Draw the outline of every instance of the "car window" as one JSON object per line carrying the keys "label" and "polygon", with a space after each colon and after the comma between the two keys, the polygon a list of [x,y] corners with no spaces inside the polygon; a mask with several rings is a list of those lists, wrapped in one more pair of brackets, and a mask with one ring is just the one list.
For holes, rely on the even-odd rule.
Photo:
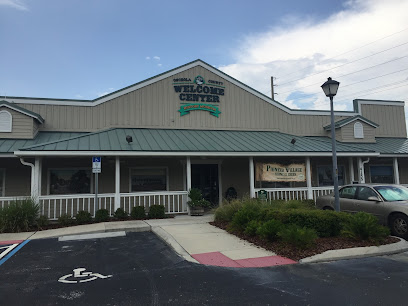
{"label": "car window", "polygon": [[407,201],[408,199],[408,189],[404,187],[398,186],[376,186],[378,187],[374,187],[381,195],[384,199],[386,201]]}
{"label": "car window", "polygon": [[378,197],[378,196],[374,190],[369,187],[359,187],[359,189],[357,197],[358,200],[368,200],[368,198],[374,196],[374,197]]}
{"label": "car window", "polygon": [[355,198],[355,194],[357,189],[357,187],[353,186],[349,186],[341,189],[339,193],[340,198],[354,199]]}

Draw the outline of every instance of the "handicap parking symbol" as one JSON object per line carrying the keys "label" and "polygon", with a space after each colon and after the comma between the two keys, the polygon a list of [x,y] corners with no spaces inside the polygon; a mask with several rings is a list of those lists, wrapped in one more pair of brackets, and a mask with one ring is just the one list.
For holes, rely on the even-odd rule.
{"label": "handicap parking symbol", "polygon": [[65,275],[59,278],[58,281],[62,283],[68,283],[72,284],[77,283],[83,283],[93,281],[99,278],[102,279],[106,279],[112,277],[112,275],[103,276],[102,274],[90,272],[84,272],[87,270],[84,268],[75,268],[77,269],[73,269],[73,273]]}

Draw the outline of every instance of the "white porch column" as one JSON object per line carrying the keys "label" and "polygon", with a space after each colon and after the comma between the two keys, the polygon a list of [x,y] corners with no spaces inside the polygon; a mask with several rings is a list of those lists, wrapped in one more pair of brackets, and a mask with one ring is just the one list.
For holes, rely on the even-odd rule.
{"label": "white porch column", "polygon": [[349,168],[350,176],[349,174],[350,179],[350,183],[353,183],[354,179],[354,169],[353,158],[351,157],[349,157]]}
{"label": "white porch column", "polygon": [[358,166],[359,180],[358,178],[359,183],[365,183],[365,178],[364,165],[362,161],[361,157],[358,157]]}
{"label": "white porch column", "polygon": [[114,211],[121,207],[120,206],[121,199],[120,198],[120,157],[118,156],[116,156],[115,161],[115,194],[114,207]]}
{"label": "white porch column", "polygon": [[[186,169],[187,187],[187,192],[189,192],[191,188],[191,161],[190,156],[187,156],[186,163]],[[182,204],[186,206],[188,214],[190,214],[190,209],[186,202]],[[188,196],[187,199],[188,201]]]}
{"label": "white porch column", "polygon": [[394,183],[396,184],[400,184],[399,172],[398,167],[398,162],[397,157],[394,157],[393,160],[394,179]]}
{"label": "white porch column", "polygon": [[255,198],[255,188],[254,171],[254,164],[253,157],[249,157],[249,172],[250,190],[250,196],[251,198]]}
{"label": "white porch column", "polygon": [[31,197],[34,201],[35,203],[39,203],[39,195],[40,193],[39,188],[41,185],[39,181],[40,179],[40,175],[41,161],[40,157],[35,157],[35,161],[34,166],[32,169],[32,173],[31,190]]}
{"label": "white porch column", "polygon": [[307,198],[309,199],[313,199],[313,195],[312,184],[311,172],[310,157],[306,157],[306,173],[307,191]]}

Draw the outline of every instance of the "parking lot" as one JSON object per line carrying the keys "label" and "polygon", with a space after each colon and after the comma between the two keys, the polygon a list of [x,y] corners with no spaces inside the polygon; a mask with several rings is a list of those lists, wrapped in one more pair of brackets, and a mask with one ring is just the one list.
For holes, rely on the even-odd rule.
{"label": "parking lot", "polygon": [[58,304],[93,305],[224,305],[228,304],[243,305],[328,305],[366,305],[381,304],[405,305],[408,297],[408,257],[406,253],[392,256],[340,261],[329,263],[281,266],[277,267],[236,269],[201,265],[185,261],[177,255],[152,232],[128,233],[123,237],[60,242],[56,239],[31,240],[0,266],[0,304],[5,305],[54,305]]}

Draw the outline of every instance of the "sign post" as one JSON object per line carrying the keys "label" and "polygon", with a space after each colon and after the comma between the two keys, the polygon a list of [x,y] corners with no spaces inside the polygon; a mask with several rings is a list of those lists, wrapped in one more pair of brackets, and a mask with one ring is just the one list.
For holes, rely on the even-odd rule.
{"label": "sign post", "polygon": [[92,160],[92,172],[95,173],[95,197],[94,212],[94,216],[96,212],[98,209],[99,211],[98,194],[98,174],[101,173],[101,157],[93,157]]}

